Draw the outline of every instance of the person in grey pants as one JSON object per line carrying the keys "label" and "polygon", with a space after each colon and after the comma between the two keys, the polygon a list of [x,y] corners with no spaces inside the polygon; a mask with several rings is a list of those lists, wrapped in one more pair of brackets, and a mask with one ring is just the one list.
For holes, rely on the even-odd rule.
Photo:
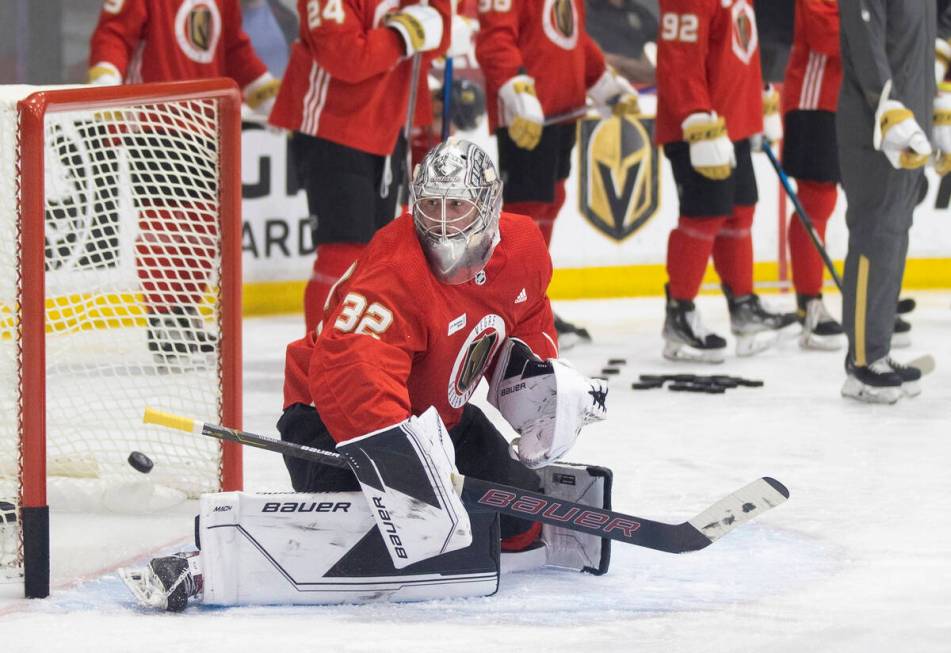
{"label": "person in grey pants", "polygon": [[839,3],[843,78],[836,121],[842,184],[847,200],[846,222],[850,233],[845,266],[843,296],[843,326],[849,340],[843,396],[874,403],[893,403],[903,396],[919,394],[920,370],[898,364],[888,355],[906,257],[913,210],[925,185],[923,168],[933,153],[929,139],[936,91],[935,75],[936,3],[899,0],[850,0]]}

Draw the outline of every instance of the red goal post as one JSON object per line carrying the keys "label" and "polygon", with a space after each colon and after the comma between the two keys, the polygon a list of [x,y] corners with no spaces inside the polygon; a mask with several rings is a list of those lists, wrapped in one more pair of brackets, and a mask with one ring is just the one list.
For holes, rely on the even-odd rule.
{"label": "red goal post", "polygon": [[[218,449],[179,456],[188,445],[165,441],[133,425],[139,402],[190,403],[210,385],[202,405],[225,425],[241,428],[241,325],[240,94],[231,80],[205,80],[176,83],[39,90],[15,101],[15,128],[1,147],[15,150],[15,196],[0,198],[16,207],[15,297],[0,297],[0,348],[5,341],[13,364],[0,362],[0,386],[13,383],[14,416],[3,417],[17,447],[17,551],[6,551],[8,568],[21,566],[26,597],[48,596],[50,582],[48,485],[50,456],[60,456],[56,464],[69,470],[62,475],[94,479],[98,483],[122,483],[137,472],[122,463],[132,447],[154,457],[160,476],[148,479],[186,495],[242,488],[241,448],[228,443]],[[76,392],[60,416],[53,416],[58,395]],[[4,424],[0,422],[0,459],[4,456]],[[0,276],[11,274],[0,251]],[[55,394],[48,395],[48,382],[55,376]],[[122,412],[126,421],[113,425],[113,416]],[[54,289],[50,279],[63,280],[62,290]],[[87,419],[88,426],[72,428]]]}

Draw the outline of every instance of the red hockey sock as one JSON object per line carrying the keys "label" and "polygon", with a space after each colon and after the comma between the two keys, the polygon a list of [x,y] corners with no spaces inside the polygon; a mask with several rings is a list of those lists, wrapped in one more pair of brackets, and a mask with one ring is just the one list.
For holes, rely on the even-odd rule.
{"label": "red hockey sock", "polygon": [[501,539],[501,551],[515,552],[523,550],[536,541],[541,536],[542,524],[538,522],[534,522],[528,530],[519,534]]}
{"label": "red hockey sock", "polygon": [[565,194],[564,179],[555,184],[554,191],[554,199],[551,203],[541,202],[511,202],[504,205],[503,209],[508,212],[517,213],[530,216],[542,232],[546,245],[550,245],[554,223],[565,201]]}
{"label": "red hockey sock", "polygon": [[753,293],[753,252],[751,230],[756,205],[735,205],[733,213],[726,221],[714,240],[713,253],[714,264],[722,283],[728,285],[736,297]]}
{"label": "red hockey sock", "polygon": [[308,332],[316,328],[323,316],[324,305],[332,287],[364,249],[366,245],[355,243],[334,243],[318,245],[312,275],[305,288],[304,305],[306,327]]}
{"label": "red hockey sock", "polygon": [[691,300],[695,298],[699,290],[714,243],[715,238],[727,217],[691,218],[680,216],[678,226],[669,234],[666,264],[669,281],[669,289],[671,297],[680,300]]}
{"label": "red hockey sock", "polygon": [[[823,276],[823,261],[797,215],[792,215],[789,222],[788,235],[793,281],[797,294],[808,295],[816,295],[821,293]],[[811,219],[820,240],[824,243],[827,223],[835,207],[837,199],[837,189],[835,184],[809,181],[798,181],[798,197],[805,211]]]}

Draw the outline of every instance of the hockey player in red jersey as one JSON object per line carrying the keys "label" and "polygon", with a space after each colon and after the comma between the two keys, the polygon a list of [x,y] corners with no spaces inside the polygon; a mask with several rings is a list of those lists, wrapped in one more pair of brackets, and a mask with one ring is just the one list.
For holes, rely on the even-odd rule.
{"label": "hockey player in red jersey", "polygon": [[668,276],[666,317],[663,330],[665,358],[722,362],[726,341],[704,328],[694,303],[711,253],[726,296],[738,355],[749,355],[761,349],[764,342],[754,340],[757,333],[780,329],[795,321],[795,314],[775,314],[766,310],[753,290],[753,258],[751,228],[758,196],[751,158],[750,138],[764,132],[764,94],[754,10],[748,0],[660,0],[661,17],[657,58],[658,102],[656,139],[671,163],[678,190],[680,215],[677,227],[670,233],[667,255]]}
{"label": "hockey player in red jersey", "polygon": [[[148,347],[157,363],[170,366],[193,364],[215,349],[216,336],[205,330],[198,308],[214,263],[212,232],[217,228],[207,204],[216,198],[198,191],[182,198],[181,188],[208,188],[216,183],[208,170],[175,153],[183,146],[200,147],[194,136],[168,122],[154,125],[155,115],[139,131],[124,138],[129,154],[134,199],[139,215],[139,234],[136,241],[136,268],[144,293],[148,325]],[[238,0],[105,0],[90,43],[89,82],[96,85],[166,82],[228,76],[237,82],[250,109],[267,115],[279,85],[256,55],[244,30]],[[187,220],[170,220],[173,212],[187,212]]]}
{"label": "hockey player in red jersey", "polygon": [[[838,4],[836,0],[796,0],[794,39],[785,75],[782,97],[785,136],[782,153],[783,166],[789,175],[797,180],[797,195],[820,237],[824,239],[827,223],[835,207],[838,195],[839,171],[835,129],[835,114],[842,77],[842,66],[840,53]],[[799,342],[803,348],[834,349],[841,347],[844,340],[842,327],[828,312],[822,300],[823,263],[800,220],[792,216],[788,229],[793,281],[797,297],[797,316],[803,327]]]}
{"label": "hockey player in red jersey", "polygon": [[[294,132],[289,146],[307,196],[317,250],[312,275],[305,290],[304,305],[307,330],[311,332],[319,321],[330,288],[366,246],[375,232],[395,217],[406,146],[401,134],[406,119],[414,54],[422,56],[420,89],[426,90],[426,72],[432,59],[445,51],[450,41],[450,0],[415,3],[384,0],[297,0],[301,20],[299,40],[294,43],[282,87],[269,122]],[[417,112],[417,120],[432,119]]]}
{"label": "hockey player in red jersey", "polygon": [[[627,80],[606,66],[602,52],[585,30],[584,0],[487,0],[479,3],[480,29],[476,37],[476,56],[485,76],[490,131],[497,136],[499,163],[505,183],[505,210],[532,216],[543,233],[546,243],[550,243],[554,222],[565,200],[565,181],[569,175],[571,153],[575,143],[574,122],[545,126],[545,119],[581,108],[589,97],[597,107],[611,106],[616,113],[638,113],[637,93]],[[589,339],[587,332],[556,318],[556,326],[566,345],[579,338]]]}
{"label": "hockey player in red jersey", "polygon": [[[351,471],[286,458],[294,489],[299,492],[362,490],[374,516],[395,569],[468,547],[474,538],[470,517],[455,491],[452,480],[460,473],[530,489],[542,488],[542,476],[573,444],[584,423],[605,418],[606,385],[602,379],[588,379],[557,357],[551,309],[546,293],[552,270],[544,239],[528,217],[501,212],[502,184],[488,155],[473,143],[452,138],[433,149],[416,169],[410,194],[411,210],[380,230],[333,290],[324,318],[315,331],[288,346],[285,373],[285,411],[277,426],[284,440],[344,454],[351,466]],[[167,609],[181,609],[201,584],[189,581],[199,570],[192,559],[173,557],[153,560],[145,579],[165,593]],[[502,551],[524,549],[538,543],[540,524],[503,515],[501,522]],[[488,399],[520,436],[510,445],[482,411],[469,402],[482,378],[489,379]]]}

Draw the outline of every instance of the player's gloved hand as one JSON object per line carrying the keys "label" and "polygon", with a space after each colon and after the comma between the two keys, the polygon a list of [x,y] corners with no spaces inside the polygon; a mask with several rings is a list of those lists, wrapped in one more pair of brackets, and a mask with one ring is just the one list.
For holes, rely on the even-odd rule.
{"label": "player's gloved hand", "polygon": [[698,173],[712,180],[722,180],[728,178],[736,164],[734,148],[728,137],[724,118],[713,112],[696,112],[687,117],[682,123],[683,139],[688,143],[691,165]]}
{"label": "player's gloved hand", "polygon": [[397,11],[386,15],[384,22],[386,26],[395,30],[402,38],[404,42],[405,55],[409,57],[417,53],[426,52],[436,49],[439,45],[443,35],[443,19],[441,14],[435,9],[426,5],[417,4],[403,7]]}
{"label": "player's gloved hand", "polygon": [[781,140],[783,136],[783,131],[782,118],[780,112],[780,96],[778,92],[772,85],[768,85],[764,90],[762,95],[763,103],[763,137],[771,144],[775,143]]}
{"label": "player's gloved hand", "polygon": [[88,69],[88,83],[94,85],[100,86],[119,85],[122,83],[122,77],[117,68],[112,64],[108,62],[99,62]]}
{"label": "player's gloved hand", "polygon": [[589,88],[587,93],[597,107],[609,107],[615,115],[638,115],[640,112],[638,92],[626,79],[609,66],[598,80]]}
{"label": "player's gloved hand", "polygon": [[456,128],[465,131],[475,129],[478,125],[479,118],[485,113],[485,98],[483,90],[478,84],[466,79],[452,79],[450,117],[453,124]]}
{"label": "player's gloved hand", "polygon": [[873,142],[876,148],[883,152],[895,169],[915,169],[924,166],[933,152],[927,136],[915,119],[913,113],[897,100],[887,100],[881,104],[876,114],[876,130]]}
{"label": "player's gloved hand", "polygon": [[450,43],[446,52],[446,56],[451,58],[468,55],[473,52],[474,43],[473,39],[475,33],[478,29],[478,22],[470,18],[456,14],[452,18]]}
{"label": "player's gloved hand", "polygon": [[502,103],[502,124],[507,126],[510,137],[518,147],[532,151],[539,144],[544,124],[544,116],[541,105],[537,98],[533,78],[526,75],[515,75],[499,88],[499,97]]}
{"label": "player's gloved hand", "polygon": [[265,73],[246,86],[243,93],[245,102],[252,111],[258,115],[269,116],[280,88],[281,80],[275,78],[269,73]]}
{"label": "player's gloved hand", "polygon": [[945,80],[951,60],[951,41],[939,38],[936,41],[935,56],[935,72],[936,82],[939,84]]}
{"label": "player's gloved hand", "polygon": [[939,92],[934,101],[933,142],[935,146],[934,161],[935,171],[942,176],[951,171],[951,83],[941,83],[939,87]]}

